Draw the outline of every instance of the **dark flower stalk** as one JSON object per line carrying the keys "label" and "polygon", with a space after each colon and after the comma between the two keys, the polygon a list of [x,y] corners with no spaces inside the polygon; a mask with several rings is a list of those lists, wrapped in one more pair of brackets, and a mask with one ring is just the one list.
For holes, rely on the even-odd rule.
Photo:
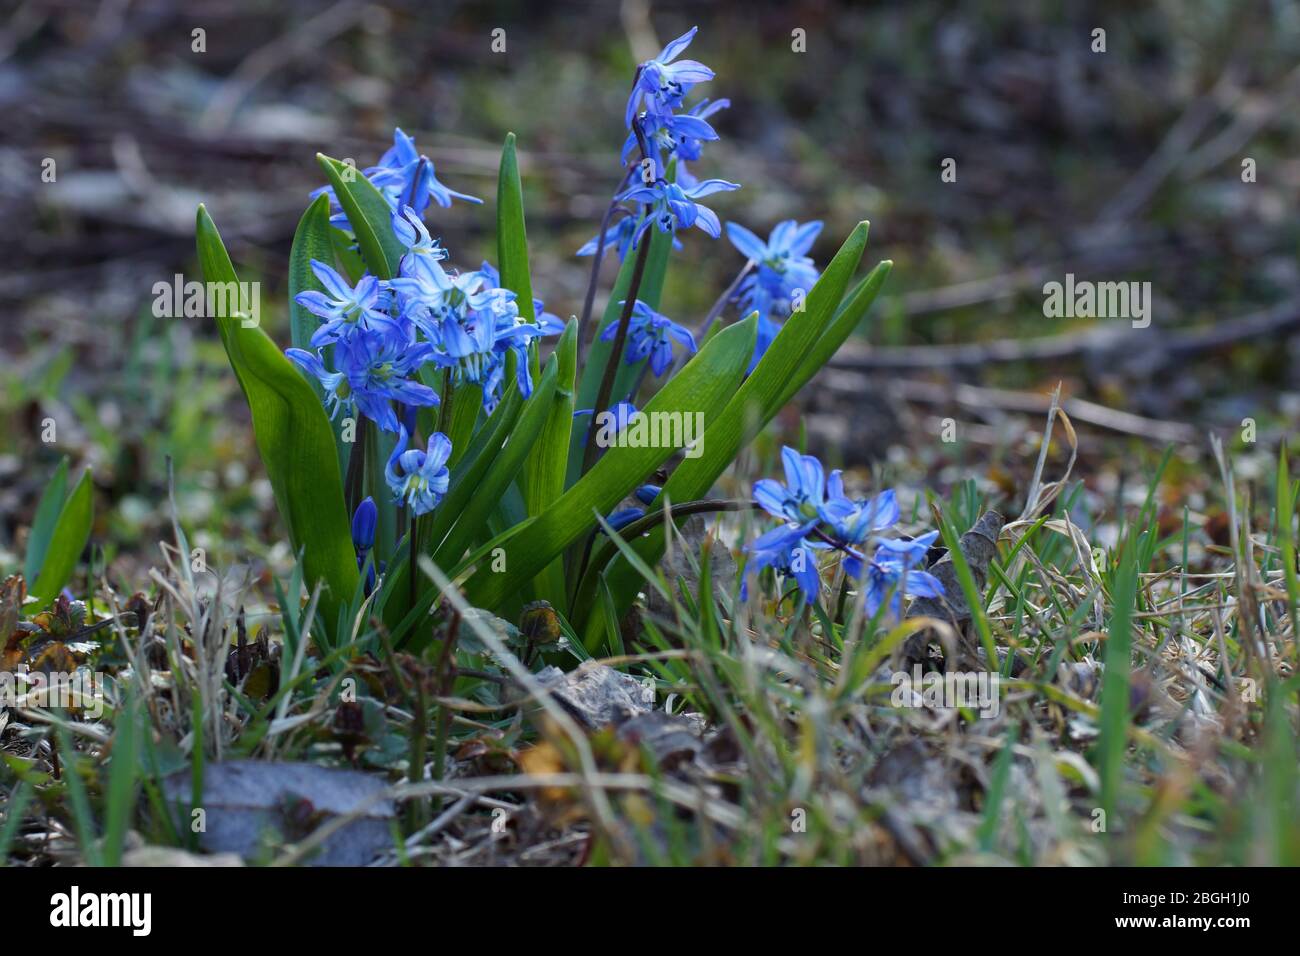
{"label": "dark flower stalk", "polygon": [[591,272],[577,331],[577,343],[579,363],[584,359],[589,337],[585,333],[588,328],[605,253],[606,238],[614,213],[619,210],[621,203],[618,197],[623,191],[637,167],[632,165],[624,174],[602,219],[597,237]]}
{"label": "dark flower stalk", "polygon": [[[593,410],[592,423],[599,421],[601,413],[608,410],[615,377],[625,346],[631,318],[644,273],[651,241],[649,237],[643,237],[639,246],[624,305]],[[584,451],[582,473],[589,471],[597,458],[597,446],[589,430],[587,443]]]}

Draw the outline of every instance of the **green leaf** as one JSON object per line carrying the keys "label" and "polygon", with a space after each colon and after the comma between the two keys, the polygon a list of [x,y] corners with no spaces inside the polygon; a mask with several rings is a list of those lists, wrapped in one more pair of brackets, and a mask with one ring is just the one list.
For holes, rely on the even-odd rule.
{"label": "green leaf", "polygon": [[557,357],[551,356],[544,373],[527,401],[514,429],[482,481],[478,483],[467,507],[458,514],[450,533],[435,554],[434,561],[439,567],[448,568],[455,564],[474,541],[492,537],[487,521],[522,467],[530,450],[538,439],[550,411],[557,378]]}
{"label": "green leaf", "polygon": [[60,509],[57,520],[44,553],[40,570],[29,592],[44,605],[53,602],[71,578],[76,565],[88,542],[93,522],[93,489],[91,479],[91,470],[87,468]]}
{"label": "green leaf", "polygon": [[119,866],[127,832],[133,819],[137,796],[138,752],[138,701],[134,695],[128,695],[124,706],[119,708],[115,722],[111,761],[109,766],[105,830],[103,841],[104,863],[108,866]]}
{"label": "green leaf", "polygon": [[[301,552],[309,587],[319,581],[326,584],[319,603],[328,628],[336,627],[340,603],[348,601],[356,588],[358,575],[333,435],[327,415],[309,384],[269,337],[259,327],[246,327],[228,311],[232,296],[213,297],[218,331],[251,413],[256,443],[294,550]],[[220,236],[204,206],[198,208],[196,228],[198,255],[205,280],[210,283],[234,283],[239,281]]]}
{"label": "green leaf", "polygon": [[[761,360],[704,435],[702,456],[684,460],[674,471],[659,496],[678,503],[702,498],[749,441],[771,420],[789,398],[816,372],[818,358],[823,362],[855,327],[873,299],[889,269],[879,267],[862,282],[842,309],[838,308],[866,245],[869,223],[861,222],[845,241],[807,297],[804,310],[790,316]],[[611,588],[623,611],[630,603],[639,585],[637,573],[618,557],[607,573]],[[634,542],[637,552],[651,565],[658,561],[665,549],[665,529],[661,526]],[[590,607],[588,581],[580,582],[580,599],[571,610],[578,629],[583,632],[583,609]],[[598,571],[602,565],[593,561],[592,567]]]}
{"label": "green leaf", "polygon": [[383,194],[363,175],[354,167],[318,153],[316,158],[324,170],[353,231],[361,253],[369,270],[380,279],[389,279],[397,275],[403,248],[393,232],[391,222],[392,210]]}
{"label": "green leaf", "polygon": [[[584,477],[541,513],[524,533],[512,540],[507,548],[507,571],[499,574],[482,568],[467,582],[466,595],[474,606],[492,608],[522,587],[563,550],[594,528],[596,515],[604,515],[677,450],[670,447],[642,447],[620,446],[611,448]],[[750,359],[756,335],[757,321],[752,317],[725,330],[703,349],[649,401],[643,412],[651,416],[659,412],[704,415],[705,428],[717,416],[728,396],[735,392]]]}
{"label": "green leaf", "polygon": [[502,287],[516,293],[520,314],[532,321],[536,320],[530,276],[521,181],[519,175],[514,132],[506,136],[499,169],[497,208],[497,228],[498,262]]}
{"label": "green leaf", "polygon": [[64,503],[66,495],[69,459],[65,456],[57,467],[40,500],[28,538],[24,568],[25,581],[33,582],[39,572]]}
{"label": "green leaf", "polygon": [[452,468],[460,461],[472,438],[482,407],[482,386],[474,383],[465,382],[453,388],[451,415],[446,434],[452,443],[452,451],[448,463]]}
{"label": "green leaf", "polygon": [[854,333],[877,296],[893,267],[892,260],[884,260],[876,265],[854,288],[837,311],[829,327],[817,341],[816,345],[804,358],[797,371],[773,406],[776,412],[786,406],[794,397],[836,353],[841,345]]}
{"label": "green leaf", "polygon": [[[540,438],[530,453],[520,482],[528,517],[537,516],[564,493],[574,409],[577,341],[577,321],[571,319],[557,344],[554,354],[558,359],[558,382]],[[548,601],[563,614],[567,606],[566,584],[562,558],[557,557],[537,576],[534,589],[536,597]]]}
{"label": "green leaf", "polygon": [[[294,235],[289,258],[288,285],[291,340],[294,347],[311,351],[311,338],[320,324],[320,318],[295,301],[298,294],[305,291],[325,291],[311,269],[311,261],[316,260],[332,266],[334,257],[334,248],[331,236],[329,195],[321,194],[311,204],[301,218]],[[315,382],[318,393],[321,387]]]}
{"label": "green leaf", "polygon": [[1124,762],[1127,745],[1127,730],[1130,720],[1130,687],[1132,622],[1137,600],[1139,570],[1136,557],[1141,543],[1131,536],[1124,544],[1112,589],[1112,615],[1105,649],[1100,701],[1099,734],[1097,753],[1102,808],[1105,812],[1108,827],[1115,828],[1118,824],[1116,814],[1124,773]]}
{"label": "green leaf", "polygon": [[[320,325],[320,318],[295,301],[298,294],[305,291],[325,291],[311,269],[311,261],[316,260],[332,266],[335,256],[333,233],[338,232],[330,223],[330,205],[328,195],[322,194],[316,198],[304,213],[296,229],[291,248],[288,273],[288,290],[291,342],[294,347],[308,351],[314,351],[310,339]],[[345,468],[350,446],[342,440],[342,420],[332,420],[331,424],[341,471]],[[326,397],[319,380],[299,369],[323,404]],[[332,367],[333,346],[323,349],[326,365]]]}

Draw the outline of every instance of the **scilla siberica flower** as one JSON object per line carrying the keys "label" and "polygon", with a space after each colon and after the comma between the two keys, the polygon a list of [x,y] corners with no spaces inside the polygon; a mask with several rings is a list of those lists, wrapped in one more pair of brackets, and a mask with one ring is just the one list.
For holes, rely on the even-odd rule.
{"label": "scilla siberica flower", "polygon": [[[637,234],[638,216],[625,214],[605,231],[604,249],[605,253],[615,249],[621,262],[632,247],[634,238]],[[576,251],[577,256],[590,256],[595,255],[600,245],[599,233]],[[673,235],[672,247],[675,251],[683,248],[682,243]]]}
{"label": "scilla siberica flower", "polygon": [[665,112],[680,107],[683,98],[694,84],[711,80],[715,74],[710,68],[694,60],[673,61],[689,46],[699,27],[692,27],[689,31],[666,45],[658,56],[641,64],[638,70],[637,79],[626,108],[625,123],[629,128],[644,98],[648,110]]}
{"label": "scilla siberica flower", "polygon": [[900,518],[895,492],[890,490],[870,498],[854,501],[844,494],[841,472],[834,471],[827,477],[819,460],[786,447],[782,452],[786,483],[765,478],[755,483],[753,498],[764,510],[783,521],[782,525],[764,534],[747,547],[753,571],[769,568],[795,579],[806,604],[819,597],[821,586],[816,553],[832,549],[842,552],[846,576],[865,583],[864,604],[871,617],[888,601],[890,613],[896,617],[901,611],[901,595],[934,596],[943,594],[942,583],[923,569],[926,553],[937,536],[937,531],[909,540],[882,537],[880,533],[892,528]]}
{"label": "scilla siberica flower", "polygon": [[806,255],[822,228],[822,222],[814,221],[801,225],[793,219],[778,224],[765,242],[749,230],[735,222],[727,222],[728,239],[744,256],[755,264],[755,271],[746,276],[737,291],[742,316],[756,310],[760,317],[755,353],[750,366],[750,372],[773,341],[779,328],[773,319],[787,317],[793,309],[796,296],[806,296],[818,279],[819,273],[812,259]]}
{"label": "scilla siberica flower", "polygon": [[716,213],[696,200],[720,191],[731,191],[741,188],[738,184],[719,179],[711,179],[698,182],[688,188],[661,180],[649,185],[637,185],[619,194],[618,200],[636,202],[648,207],[648,213],[636,228],[633,238],[634,246],[652,224],[662,232],[674,232],[696,226],[716,240],[721,234],[721,225]]}
{"label": "scilla siberica flower", "polygon": [[[385,152],[377,165],[364,170],[363,174],[381,193],[396,212],[405,204],[414,207],[418,215],[423,216],[431,200],[444,208],[450,207],[454,198],[481,205],[482,200],[450,189],[436,179],[433,162],[418,152],[414,140],[397,127],[394,132],[394,145]],[[324,192],[331,198],[331,224],[343,229],[351,229],[332,186],[322,186],[310,193],[313,199]]]}
{"label": "scilla siberica flower", "polygon": [[399,275],[411,275],[416,256],[428,256],[435,261],[445,259],[448,254],[430,234],[416,211],[411,206],[406,205],[392,215],[391,222],[395,236],[406,250],[399,261]]}
{"label": "scilla siberica flower", "polygon": [[480,270],[461,273],[443,265],[448,253],[431,234],[420,216],[431,201],[446,205],[454,198],[473,199],[448,190],[432,177],[432,165],[418,155],[410,138],[397,129],[394,146],[368,175],[388,192],[394,210],[389,220],[394,235],[403,248],[396,277],[383,282],[366,272],[353,286],[328,263],[312,261],[312,269],[325,291],[300,292],[295,301],[323,320],[311,339],[315,352],[292,348],[285,353],[309,375],[320,381],[331,416],[354,408],[388,432],[415,427],[402,421],[419,407],[437,404],[440,396],[415,376],[426,361],[454,371],[453,381],[482,384],[484,406],[490,412],[500,398],[507,354],[516,353],[517,384],[526,399],[532,392],[530,345],[537,337],[562,333],[565,323],[545,311],[541,299],[533,301],[536,323],[520,315],[514,292],[500,287],[500,273],[486,262]]}
{"label": "scilla siberica flower", "polygon": [[[354,513],[351,525],[351,533],[357,556],[357,564],[359,569],[365,568],[369,554],[374,545],[378,514],[377,507],[372,497],[368,496],[360,502]],[[367,572],[366,591],[367,595],[373,589],[377,570],[372,562]]]}
{"label": "scilla siberica flower", "polygon": [[366,170],[367,177],[383,192],[396,209],[398,202],[405,201],[414,207],[418,215],[423,216],[431,200],[444,208],[450,207],[454,198],[479,205],[484,200],[448,188],[436,179],[433,162],[417,151],[414,139],[397,127],[394,132],[394,145],[384,153],[377,166]]}
{"label": "scilla siberica flower", "polygon": [[[638,299],[634,304],[628,327],[625,360],[627,364],[636,364],[649,356],[650,366],[656,377],[662,376],[673,362],[673,340],[694,353],[697,347],[692,333],[665,316],[656,312],[643,302]],[[600,336],[603,341],[612,341],[618,332],[618,322],[610,322]]]}
{"label": "scilla siberica flower", "polygon": [[311,344],[317,348],[347,336],[361,325],[375,326],[389,323],[389,318],[382,310],[386,305],[387,296],[379,280],[367,273],[353,286],[328,264],[313,259],[310,263],[313,273],[326,291],[308,290],[295,295],[295,302],[313,314],[326,320],[313,334]]}
{"label": "scilla siberica flower", "polygon": [[397,502],[404,502],[417,517],[432,511],[438,504],[449,487],[449,470],[446,464],[453,447],[447,436],[439,432],[432,435],[425,450],[407,448],[410,436],[403,426],[396,444],[386,466],[385,479]]}
{"label": "scilla siberica flower", "polygon": [[407,330],[397,323],[391,323],[382,328],[362,330],[335,345],[335,358],[338,369],[346,375],[352,398],[363,415],[374,421],[385,431],[399,432],[399,422],[392,406],[393,400],[408,406],[431,406],[439,403],[439,396],[432,389],[411,377],[435,353],[432,344],[415,341],[413,329]]}
{"label": "scilla siberica flower", "polygon": [[347,415],[356,407],[346,374],[328,370],[319,354],[296,348],[290,348],[285,350],[287,356],[306,372],[318,380],[325,394],[324,399],[332,421],[341,410]]}

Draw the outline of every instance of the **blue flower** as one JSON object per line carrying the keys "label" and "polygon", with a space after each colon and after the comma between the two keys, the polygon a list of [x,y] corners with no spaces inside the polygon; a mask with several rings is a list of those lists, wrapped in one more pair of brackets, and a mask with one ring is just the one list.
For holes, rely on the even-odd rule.
{"label": "blue flower", "polygon": [[801,226],[794,220],[787,220],[777,224],[766,243],[736,221],[727,223],[728,238],[741,253],[756,264],[756,271],[746,278],[739,290],[744,311],[758,310],[762,314],[790,310],[792,300],[797,292],[806,295],[817,280],[819,274],[813,260],[806,255],[824,225],[819,221],[808,222]]}
{"label": "blue flower", "polygon": [[[638,413],[634,404],[628,401],[619,401],[606,412],[614,416],[609,421],[611,434],[615,434],[627,427],[632,417]],[[593,414],[594,409],[578,409],[573,414],[574,418]]]}
{"label": "blue flower", "polygon": [[895,491],[889,490],[868,499],[852,501],[844,493],[841,472],[833,471],[827,478],[819,459],[785,446],[782,451],[786,483],[764,478],[754,484],[753,500],[784,523],[761,536],[745,549],[752,555],[751,569],[770,568],[796,579],[807,603],[821,592],[816,552],[831,549],[844,553],[843,566],[848,579],[865,579],[864,599],[868,613],[873,616],[888,597],[893,614],[899,613],[901,595],[930,596],[943,594],[941,581],[921,569],[937,531],[907,541],[879,537],[879,533],[897,524],[900,514]]}
{"label": "blue flower", "polygon": [[490,392],[493,409],[500,394],[501,384],[506,368],[505,360],[507,353],[513,351],[516,355],[516,382],[523,398],[530,398],[533,390],[529,346],[532,341],[547,334],[544,328],[516,314],[499,316],[496,321],[493,347],[498,359],[485,391],[485,396]]}
{"label": "blue flower", "polygon": [[[656,312],[642,301],[636,300],[629,321],[625,360],[629,364],[636,364],[649,356],[651,368],[656,376],[661,376],[671,366],[673,359],[673,340],[684,346],[693,354],[696,350],[696,343],[691,332],[668,318]],[[600,336],[603,341],[611,341],[616,337],[619,322],[610,322]]]}
{"label": "blue flower", "polygon": [[[621,218],[606,230],[604,248],[606,254],[612,249],[616,250],[620,261],[624,259],[638,233],[638,217],[628,214]],[[591,256],[596,254],[600,237],[597,235],[585,243],[577,252],[577,256]],[[681,242],[674,236],[672,246],[675,251],[683,248]]]}
{"label": "blue flower", "polygon": [[410,274],[389,280],[389,284],[398,295],[403,313],[435,344],[440,344],[450,325],[466,325],[477,313],[490,312],[493,318],[514,299],[514,294],[507,290],[490,288],[482,272],[449,273],[431,256],[421,256],[412,260]]}
{"label": "blue flower", "polygon": [[826,503],[826,484],[823,466],[814,455],[801,455],[793,448],[786,446],[782,450],[782,458],[786,479],[785,485],[773,479],[762,479],[754,484],[752,499],[770,514],[802,529],[805,534],[821,521],[821,510]]}
{"label": "blue flower", "polygon": [[[637,218],[630,215],[624,215],[613,224],[605,231],[604,246],[604,253],[616,249],[620,260],[624,259],[627,252],[631,247],[636,232]],[[576,255],[581,256],[588,256],[595,255],[600,244],[600,235],[598,234],[577,250]]]}
{"label": "blue flower", "polygon": [[[645,508],[632,506],[617,511],[608,516],[606,520],[615,531],[620,530],[646,514]],[[636,489],[634,496],[641,504],[647,507],[653,503],[661,490],[660,486],[652,484],[644,484]],[[623,417],[618,420],[620,428],[625,426],[629,417],[637,411],[630,403],[621,403],[616,408],[616,414],[622,413]]]}
{"label": "blue flower", "polygon": [[372,497],[367,496],[358,506],[354,514],[351,525],[351,533],[355,549],[358,551],[359,562],[374,544],[378,513],[376,505]]}
{"label": "blue flower", "polygon": [[795,579],[806,603],[811,603],[820,593],[821,583],[815,548],[826,548],[825,544],[807,540],[803,527],[786,523],[762,535],[744,550],[752,556],[745,579],[742,583],[742,600],[748,597],[748,573],[770,568],[784,575]]}
{"label": "blue flower", "polygon": [[[549,336],[563,333],[566,327],[566,323],[556,315],[546,311],[544,301],[535,297],[532,299],[535,318],[535,323],[541,330],[542,336]],[[493,287],[500,287],[501,283],[499,271],[486,260],[480,265],[479,274],[483,276],[488,284]]]}
{"label": "blue flower", "polygon": [[[704,139],[687,135],[678,140],[672,151],[672,156],[677,160],[676,181],[685,187],[694,186],[699,181],[688,169],[685,163],[698,161],[701,157]],[[730,106],[730,101],[726,98],[713,101],[706,99],[699,102],[689,111],[690,115],[701,120],[706,120],[715,113]]]}
{"label": "blue flower", "polygon": [[661,487],[653,484],[645,484],[636,488],[635,496],[642,504],[649,505],[653,503],[661,491]]}
{"label": "blue flower", "polygon": [[796,297],[805,297],[819,278],[819,273],[812,259],[806,255],[822,228],[820,220],[799,225],[796,220],[786,220],[776,225],[766,242],[736,222],[727,222],[727,235],[732,244],[756,266],[755,271],[745,277],[737,291],[742,315],[756,310],[760,317],[759,335],[750,372],[774,339],[779,327],[770,318],[775,317],[785,318],[793,310]]}
{"label": "blue flower", "polygon": [[[394,145],[383,154],[378,165],[365,169],[363,174],[383,195],[392,209],[398,210],[405,205],[413,205],[418,215],[423,216],[431,199],[444,208],[450,206],[453,198],[474,203],[482,203],[481,199],[451,190],[436,179],[433,162],[418,153],[413,140],[398,127],[394,133]],[[331,223],[341,229],[350,230],[351,226],[332,186],[322,186],[312,191],[310,195],[313,200],[323,193],[329,196],[331,207]]]}
{"label": "blue flower", "polygon": [[385,291],[377,278],[369,274],[362,275],[355,287],[348,284],[347,280],[328,264],[313,259],[310,263],[313,273],[327,291],[308,290],[295,295],[295,301],[313,314],[326,320],[313,334],[311,344],[317,348],[351,334],[353,330],[364,324],[373,325],[386,323],[390,320],[381,309],[387,305]]}
{"label": "blue flower", "polygon": [[494,378],[498,376],[501,356],[496,349],[496,325],[494,319],[479,316],[462,323],[450,321],[444,323],[441,339],[441,349],[434,354],[433,360],[439,366],[453,370],[453,380],[458,384],[466,382],[482,385],[485,397],[493,391]]}
{"label": "blue flower", "polygon": [[649,185],[643,184],[634,186],[615,197],[620,201],[634,201],[650,207],[649,214],[643,217],[634,234],[633,246],[639,241],[642,234],[652,225],[665,233],[696,226],[713,238],[717,239],[721,232],[721,225],[716,214],[709,208],[695,201],[716,192],[738,190],[741,185],[718,179],[708,179],[687,188],[661,180]]}
{"label": "blue flower", "polygon": [[407,449],[409,434],[403,426],[385,471],[386,482],[393,493],[395,502],[405,502],[415,517],[426,514],[435,508],[447,491],[449,483],[449,470],[446,464],[452,450],[451,441],[442,433],[435,433],[429,438],[427,450]]}
{"label": "blue flower", "polygon": [[888,490],[873,497],[854,502],[843,495],[840,473],[836,470],[828,481],[828,499],[819,514],[830,524],[836,539],[850,545],[864,545],[874,533],[893,527],[901,516],[894,489]]}
{"label": "blue flower", "polygon": [[330,372],[325,366],[319,354],[296,348],[290,348],[284,353],[307,373],[319,380],[325,394],[324,399],[332,421],[342,409],[347,416],[355,405],[346,374],[339,372]]}
{"label": "blue flower", "polygon": [[[679,150],[687,155],[679,157],[685,159],[699,159],[702,149],[702,142],[719,140],[718,134],[703,117],[694,110],[681,114],[649,112],[641,123],[641,130],[649,146],[653,147],[655,163],[655,178],[665,178],[665,161],[660,157],[660,152],[670,157],[679,155]],[[621,157],[624,166],[639,145],[636,132],[631,132],[625,141]]]}
{"label": "blue flower", "polygon": [[481,199],[449,189],[436,179],[434,163],[416,150],[414,139],[397,127],[394,132],[394,145],[384,153],[377,166],[366,170],[365,175],[386,197],[393,208],[398,209],[400,203],[410,204],[419,216],[423,216],[431,200],[444,208],[450,207],[453,199],[479,204]]}
{"label": "blue flower", "polygon": [[606,519],[607,522],[613,530],[619,531],[628,525],[644,516],[645,512],[642,508],[630,507],[629,508],[621,509],[609,515]]}
{"label": "blue flower", "polygon": [[383,329],[365,330],[338,344],[336,354],[338,368],[346,375],[352,396],[362,414],[374,421],[385,431],[399,432],[400,424],[391,402],[396,401],[408,406],[429,406],[438,404],[440,398],[431,388],[409,377],[434,354],[434,347],[429,343],[415,341],[413,334],[394,323]]}
{"label": "blue flower", "polygon": [[449,253],[439,245],[438,240],[432,239],[421,218],[411,206],[405,204],[400,210],[393,213],[391,219],[392,228],[397,239],[407,251],[402,256],[399,263],[399,273],[404,276],[411,273],[416,256],[429,256],[436,260],[445,259]]}
{"label": "blue flower", "polygon": [[866,577],[865,610],[868,616],[873,617],[888,598],[890,616],[896,618],[900,615],[902,595],[926,597],[941,596],[944,592],[942,582],[922,569],[927,552],[939,533],[935,531],[910,540],[883,539],[878,542],[873,556],[868,560],[852,551],[844,560],[845,573],[852,579],[861,579],[865,570]]}
{"label": "blue flower", "polygon": [[715,74],[711,69],[695,60],[672,61],[689,46],[698,29],[694,27],[686,33],[666,45],[657,57],[641,64],[635,85],[626,107],[625,122],[629,129],[644,97],[647,102],[647,109],[666,112],[679,106],[684,96],[694,84],[711,80]]}

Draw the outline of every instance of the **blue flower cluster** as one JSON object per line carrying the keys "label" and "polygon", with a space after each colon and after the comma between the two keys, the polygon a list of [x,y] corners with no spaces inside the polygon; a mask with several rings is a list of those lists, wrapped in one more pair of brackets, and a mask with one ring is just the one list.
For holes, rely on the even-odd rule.
{"label": "blue flower cluster", "polygon": [[842,565],[848,578],[865,583],[865,611],[872,617],[887,602],[893,618],[900,614],[901,595],[934,596],[943,594],[942,582],[924,570],[925,555],[937,537],[938,531],[910,539],[883,536],[901,517],[894,490],[889,490],[868,499],[852,500],[845,496],[841,474],[837,469],[826,476],[821,461],[787,446],[781,451],[786,481],[763,479],[754,484],[753,501],[783,523],[759,537],[745,549],[751,555],[750,572],[770,568],[795,580],[807,604],[820,596],[821,581],[817,558],[820,552],[837,551],[843,554]]}
{"label": "blue flower cluster", "polygon": [[[421,218],[425,213],[431,200],[444,208],[450,207],[454,198],[479,205],[483,200],[448,188],[437,180],[433,161],[418,152],[413,138],[397,127],[394,132],[394,145],[385,152],[377,165],[363,170],[363,174],[385,197],[393,210],[397,211],[404,205],[410,205]],[[331,222],[340,229],[351,230],[333,187],[325,186],[310,193],[313,199],[324,192],[331,200]]]}
{"label": "blue flower cluster", "polygon": [[[310,341],[313,351],[290,347],[285,354],[321,383],[331,415],[359,413],[385,431],[398,433],[397,445],[386,472],[391,491],[418,516],[435,507],[446,489],[446,461],[451,451],[448,439],[439,432],[430,437],[427,451],[407,450],[414,430],[414,410],[440,404],[440,395],[419,376],[425,365],[446,371],[451,384],[472,383],[481,386],[484,406],[490,412],[500,399],[508,354],[515,353],[517,383],[524,398],[533,391],[528,350],[534,339],[563,331],[563,323],[535,300],[536,324],[520,314],[515,293],[500,287],[499,273],[486,262],[477,270],[460,272],[444,267],[448,252],[431,236],[421,217],[431,201],[446,207],[452,198],[473,199],[444,187],[433,175],[433,164],[416,154],[413,141],[398,129],[394,147],[366,174],[394,204],[390,227],[404,250],[396,277],[384,281],[366,272],[354,284],[325,262],[312,260],[311,269],[324,290],[300,292],[295,301],[322,320]],[[411,199],[398,207],[398,197]]]}
{"label": "blue flower cluster", "polygon": [[[715,212],[698,201],[714,193],[739,189],[740,185],[720,179],[697,180],[685,165],[700,158],[704,143],[720,138],[707,119],[730,104],[727,100],[704,100],[685,110],[682,103],[694,85],[711,80],[715,73],[701,62],[677,58],[690,44],[699,28],[694,28],[666,45],[657,57],[640,64],[624,115],[629,132],[621,155],[625,166],[640,152],[637,182],[616,195],[615,201],[639,204],[636,213],[628,213],[605,232],[605,248],[615,248],[622,259],[651,226],[675,236],[677,230],[697,227],[713,238],[721,236],[721,224]],[[600,236],[581,247],[579,255],[596,254]],[[675,182],[667,179],[668,164],[676,160]]]}
{"label": "blue flower cluster", "polygon": [[812,259],[807,254],[823,226],[821,220],[800,224],[792,219],[777,224],[766,242],[737,222],[729,222],[726,227],[729,240],[755,267],[743,280],[736,291],[742,316],[756,311],[760,317],[755,353],[750,365],[750,372],[770,345],[779,329],[776,320],[785,318],[797,307],[802,307],[802,302],[820,275]]}
{"label": "blue flower cluster", "polygon": [[[673,346],[674,341],[693,354],[698,350],[693,333],[650,307],[638,299],[634,304],[629,322],[625,358],[626,364],[636,364],[649,357],[649,366],[656,377],[661,377],[671,365],[674,357]],[[612,341],[618,332],[618,324],[611,322],[600,336],[603,341]]]}

